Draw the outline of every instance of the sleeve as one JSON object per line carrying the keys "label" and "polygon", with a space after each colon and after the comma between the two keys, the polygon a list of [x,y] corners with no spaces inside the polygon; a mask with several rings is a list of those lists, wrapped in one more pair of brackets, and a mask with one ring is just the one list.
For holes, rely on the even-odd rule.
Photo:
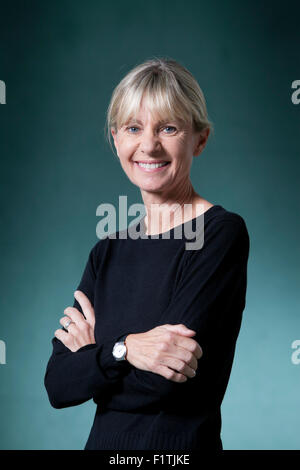
{"label": "sleeve", "polygon": [[[118,338],[110,339],[106,342],[100,345],[96,344],[90,344],[82,347],[75,352],[70,351],[58,338],[53,337],[52,342],[53,350],[47,365],[44,379],[44,383],[50,403],[55,408],[63,408],[78,405],[87,401],[93,397],[99,390],[106,391],[118,381],[132,366],[126,361],[115,361],[112,355],[112,350],[114,345]],[[97,251],[100,241],[93,248],[90,252],[80,283],[77,289],[83,291],[94,306],[94,288],[97,270],[96,266],[97,260]],[[73,306],[83,313],[79,303],[74,299]]]}
{"label": "sleeve", "polygon": [[[160,319],[159,325],[181,323],[197,332],[193,337],[200,345],[203,351],[203,357],[199,359],[197,373],[198,378],[207,377],[207,369],[211,369],[208,376],[210,383],[219,384],[227,374],[229,376],[237,338],[239,333],[243,311],[245,306],[247,279],[247,266],[249,250],[249,238],[247,229],[243,218],[237,215],[237,218],[220,220],[206,233],[203,247],[198,250],[189,251],[183,274],[172,300]],[[196,378],[180,383],[169,380],[162,376],[149,371],[144,371],[133,367],[126,376],[122,377],[122,385],[116,393],[111,394],[106,404],[107,408],[129,411],[139,411],[145,408],[159,407],[165,399],[171,400],[173,395],[186,388],[199,386]],[[223,352],[216,358],[216,349]]]}

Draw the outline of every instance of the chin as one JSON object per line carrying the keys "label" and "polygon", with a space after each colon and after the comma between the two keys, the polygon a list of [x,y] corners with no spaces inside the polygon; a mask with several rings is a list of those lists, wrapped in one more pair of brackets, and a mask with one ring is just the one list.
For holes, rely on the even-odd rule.
{"label": "chin", "polygon": [[136,175],[135,177],[131,174],[129,178],[131,182],[141,190],[143,191],[154,192],[160,192],[165,189],[166,185],[166,183],[162,183],[150,181],[146,182],[145,178],[136,178]]}
{"label": "chin", "polygon": [[162,191],[165,190],[165,185],[149,185],[141,183],[136,185],[141,189],[139,190],[150,192],[157,193]]}

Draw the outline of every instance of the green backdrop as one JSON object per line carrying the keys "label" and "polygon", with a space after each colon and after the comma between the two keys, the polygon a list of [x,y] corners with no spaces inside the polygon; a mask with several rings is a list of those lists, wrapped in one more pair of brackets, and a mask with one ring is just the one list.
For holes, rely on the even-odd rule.
{"label": "green backdrop", "polygon": [[296,2],[261,1],[130,1],[19,1],[0,1],[0,79],[6,83],[6,104],[0,105],[1,207],[1,304],[0,337],[6,343],[6,364],[0,364],[0,449],[83,449],[93,420],[95,405],[93,400],[78,407],[59,410],[51,408],[43,383],[45,368],[52,349],[51,341],[65,307],[73,304],[73,293],[82,274],[90,249],[96,242],[97,206],[107,201],[118,207],[119,195],[128,195],[128,205],[142,201],[138,190],[127,178],[104,138],[105,113],[114,87],[133,66],[153,56],[167,56],[179,61],[193,73],[205,93],[210,117],[215,126],[215,135],[210,138],[204,153],[192,163],[192,180],[195,188],[205,199],[244,216],[250,237],[247,302],[230,380],[222,407],[224,449],[300,449],[299,425],[300,415],[300,366],[292,363],[292,342],[300,337],[299,300],[300,262],[299,241],[299,135],[300,105],[292,103],[292,81],[300,79],[299,54],[299,8]]}

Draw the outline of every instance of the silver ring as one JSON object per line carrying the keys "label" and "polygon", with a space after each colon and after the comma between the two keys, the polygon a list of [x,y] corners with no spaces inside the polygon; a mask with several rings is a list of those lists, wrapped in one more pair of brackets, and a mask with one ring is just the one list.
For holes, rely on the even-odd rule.
{"label": "silver ring", "polygon": [[75,323],[70,319],[69,319],[64,326],[65,329],[67,329],[71,323]]}

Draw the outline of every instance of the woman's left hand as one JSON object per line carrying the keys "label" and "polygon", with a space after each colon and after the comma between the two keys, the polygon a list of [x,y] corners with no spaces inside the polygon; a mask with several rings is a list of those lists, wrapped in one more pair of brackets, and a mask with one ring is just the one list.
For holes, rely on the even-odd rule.
{"label": "woman's left hand", "polygon": [[60,319],[60,323],[65,327],[66,323],[70,320],[72,321],[67,328],[68,332],[62,330],[61,328],[55,331],[54,335],[69,349],[73,352],[75,352],[82,347],[89,344],[96,344],[94,334],[95,318],[94,309],[88,297],[81,291],[76,290],[73,295],[80,305],[84,314],[84,317],[79,310],[73,307],[68,307],[64,310],[65,316]]}

